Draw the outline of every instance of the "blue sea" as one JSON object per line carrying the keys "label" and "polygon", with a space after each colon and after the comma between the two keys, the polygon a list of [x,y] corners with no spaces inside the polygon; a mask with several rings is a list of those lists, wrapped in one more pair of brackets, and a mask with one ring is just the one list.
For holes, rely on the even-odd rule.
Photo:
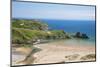
{"label": "blue sea", "polygon": [[96,42],[95,41],[95,37],[96,31],[95,27],[96,29],[95,25],[95,21],[83,20],[55,20],[43,19],[42,21],[48,24],[49,29],[52,30],[64,30],[66,32],[70,33],[74,33],[79,32],[87,34],[90,38],[89,40],[92,41]]}

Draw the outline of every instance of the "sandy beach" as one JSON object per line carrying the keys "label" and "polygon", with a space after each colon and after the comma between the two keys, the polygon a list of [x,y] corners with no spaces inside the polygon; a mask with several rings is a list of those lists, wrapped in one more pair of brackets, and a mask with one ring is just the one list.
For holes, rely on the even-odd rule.
{"label": "sandy beach", "polygon": [[[16,48],[16,51],[19,52],[23,53],[23,55],[18,56],[21,58],[19,58],[20,60],[17,59],[15,63],[15,58],[17,58],[17,57],[16,55],[12,53],[14,56],[15,57],[11,60],[14,62],[13,65],[18,65],[33,64],[38,64],[53,63],[67,62],[71,62],[86,61],[95,61],[95,46],[87,45],[88,46],[84,45],[86,46],[82,45],[75,45],[76,43],[71,44],[73,43],[68,44],[70,43],[63,44],[65,43],[61,43],[63,42],[61,41],[57,42],[54,42],[42,44],[33,45],[36,47],[42,50],[40,51],[39,51],[34,54],[33,53],[31,57],[29,57],[30,59],[23,61],[22,62],[22,58],[24,60],[26,56],[31,51],[30,49],[26,49],[22,47],[23,48]],[[32,59],[35,57],[35,58],[33,61]],[[22,56],[24,57],[21,57]],[[32,62],[29,62],[30,61]]]}
{"label": "sandy beach", "polygon": [[11,46],[12,50],[11,55],[11,66],[22,65],[33,65],[38,64],[36,65],[43,64],[47,64],[62,63],[77,62],[96,61],[96,45],[96,16],[95,18],[96,10],[96,6],[94,5],[81,5],[73,6],[76,4],[66,4],[48,3],[43,3],[43,4],[39,2],[40,3],[35,2],[29,3],[20,2],[16,2],[14,1],[16,0],[12,1],[12,6],[11,29]]}

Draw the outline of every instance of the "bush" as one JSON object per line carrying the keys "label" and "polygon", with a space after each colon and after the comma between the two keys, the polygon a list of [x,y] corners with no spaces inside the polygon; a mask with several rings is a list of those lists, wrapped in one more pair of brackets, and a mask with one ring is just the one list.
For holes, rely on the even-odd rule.
{"label": "bush", "polygon": [[48,25],[44,23],[39,22],[41,21],[29,20],[13,20],[12,23],[12,42],[16,44],[34,44],[32,43],[37,42],[33,40],[42,39],[46,40],[53,39],[63,39],[68,38],[70,37],[66,34],[67,33],[62,30],[55,30],[49,31],[48,29]]}

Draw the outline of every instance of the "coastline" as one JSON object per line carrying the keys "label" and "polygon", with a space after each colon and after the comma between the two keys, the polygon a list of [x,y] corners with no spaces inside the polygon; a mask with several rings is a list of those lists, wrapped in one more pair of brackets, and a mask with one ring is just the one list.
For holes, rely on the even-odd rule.
{"label": "coastline", "polygon": [[[96,58],[94,57],[95,53],[95,44],[94,46],[92,45],[86,45],[88,46],[84,45],[86,46],[82,45],[75,45],[76,44],[75,42],[74,44],[73,42],[74,45],[72,45],[72,43],[70,43],[66,43],[66,44],[62,41],[56,41],[58,42],[54,42],[39,44],[33,46],[40,49],[41,49],[41,50],[37,52],[30,57],[32,59],[34,57],[35,57],[34,61],[33,61],[29,63],[26,63],[30,60],[26,61],[24,61],[20,60],[18,60],[23,62],[18,63],[18,65],[33,64],[39,64],[52,63],[67,62],[71,62],[86,61],[95,61]],[[94,58],[90,58],[88,59],[89,58],[84,59],[85,56],[87,55],[91,55],[92,53],[93,57]],[[19,51],[17,47],[17,51],[24,53],[23,52],[25,53],[25,51],[24,50],[20,48],[20,49]],[[30,52],[30,49],[26,49],[26,55]],[[17,65],[15,62],[13,65]],[[25,55],[23,58],[24,60]],[[78,44],[79,44],[81,43],[77,43]],[[16,57],[15,55],[14,57]],[[83,60],[82,58],[83,57]]]}

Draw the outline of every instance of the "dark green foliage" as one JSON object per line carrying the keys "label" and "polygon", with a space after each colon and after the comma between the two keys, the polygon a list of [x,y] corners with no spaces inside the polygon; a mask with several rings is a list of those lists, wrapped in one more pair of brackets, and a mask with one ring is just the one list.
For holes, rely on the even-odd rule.
{"label": "dark green foliage", "polygon": [[63,39],[67,37],[65,36],[67,36],[65,32],[61,30],[55,30],[51,31],[51,32],[54,39]]}
{"label": "dark green foliage", "polygon": [[41,39],[45,37],[45,34],[47,34],[45,31],[35,30],[21,29],[17,28],[13,28],[12,31],[12,42],[15,43],[21,44],[22,43],[31,43],[33,39]]}
{"label": "dark green foliage", "polygon": [[41,21],[29,20],[13,20],[12,23],[12,42],[16,44],[32,44],[37,41],[33,41],[36,40],[40,39],[45,40],[56,39],[60,39],[71,38],[66,34],[67,33],[62,30],[55,30],[49,31],[48,29],[48,25],[44,23],[39,22]]}

